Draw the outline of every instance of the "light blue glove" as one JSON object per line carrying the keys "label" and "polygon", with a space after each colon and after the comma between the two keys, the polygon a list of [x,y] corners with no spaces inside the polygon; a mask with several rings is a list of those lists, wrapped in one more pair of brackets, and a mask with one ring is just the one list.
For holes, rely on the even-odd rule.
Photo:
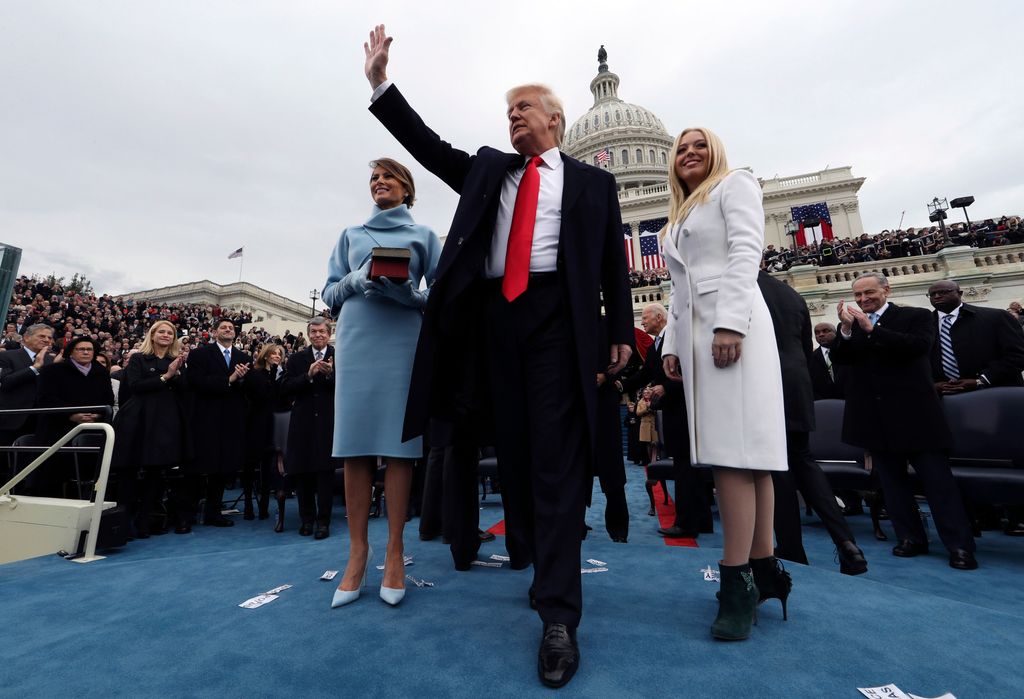
{"label": "light blue glove", "polygon": [[360,268],[347,274],[341,281],[341,288],[343,299],[356,294],[365,294],[366,290],[372,287],[373,283],[368,277],[371,261],[367,260]]}
{"label": "light blue glove", "polygon": [[424,291],[420,291],[414,288],[411,279],[402,284],[396,284],[386,277],[381,277],[376,281],[371,283],[364,293],[365,298],[387,298],[409,307],[419,309],[425,306],[428,294]]}

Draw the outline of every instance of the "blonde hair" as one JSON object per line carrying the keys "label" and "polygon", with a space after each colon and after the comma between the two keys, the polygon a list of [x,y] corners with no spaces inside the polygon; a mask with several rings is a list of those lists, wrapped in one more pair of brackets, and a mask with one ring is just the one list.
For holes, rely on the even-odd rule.
{"label": "blonde hair", "polygon": [[[708,129],[701,127],[691,127],[683,130],[676,139],[670,152],[668,175],[670,198],[668,217],[669,223],[662,231],[663,237],[669,227],[682,222],[696,205],[707,202],[710,192],[730,173],[723,144],[717,135]],[[677,174],[675,166],[675,157],[684,136],[695,131],[701,133],[707,142],[709,158],[707,177],[690,193],[686,185]]]}
{"label": "blonde hair", "polygon": [[281,353],[283,361],[285,355],[283,346],[273,343],[267,343],[260,351],[254,363],[254,367],[257,369],[265,369],[268,365],[267,358],[272,352],[277,351]]}
{"label": "blonde hair", "polygon": [[174,335],[174,339],[167,351],[167,356],[174,358],[180,354],[181,344],[175,325],[169,321],[165,320],[158,320],[151,325],[147,331],[144,339],[139,350],[142,354],[155,354],[155,347],[153,342],[153,338],[157,329],[164,325],[170,327]]}
{"label": "blonde hair", "polygon": [[564,107],[561,101],[549,86],[538,83],[529,83],[516,86],[508,90],[505,95],[507,106],[511,106],[513,99],[518,95],[524,92],[535,92],[547,114],[559,114],[559,123],[555,134],[556,144],[560,147],[563,141],[566,128]]}

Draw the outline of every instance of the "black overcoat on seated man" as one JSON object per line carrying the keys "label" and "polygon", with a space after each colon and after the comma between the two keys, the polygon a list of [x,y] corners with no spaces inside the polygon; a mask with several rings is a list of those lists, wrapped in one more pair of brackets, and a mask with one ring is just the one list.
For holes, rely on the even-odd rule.
{"label": "black overcoat on seated man", "polygon": [[[957,320],[950,328],[949,334],[961,379],[984,377],[989,386],[1024,386],[1024,379],[1021,372],[1024,368],[1024,333],[1018,321],[1006,310],[980,307],[964,303],[960,305]],[[935,382],[945,381],[946,377],[943,371],[940,345],[937,338],[931,352],[932,375]],[[938,311],[932,311],[932,323],[938,334]]]}

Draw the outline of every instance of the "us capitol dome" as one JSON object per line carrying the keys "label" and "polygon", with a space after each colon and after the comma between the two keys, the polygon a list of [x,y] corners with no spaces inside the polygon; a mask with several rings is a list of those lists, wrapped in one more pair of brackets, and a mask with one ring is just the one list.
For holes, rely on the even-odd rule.
{"label": "us capitol dome", "polygon": [[[562,146],[563,152],[576,159],[609,170],[616,178],[623,225],[624,244],[629,268],[640,271],[658,269],[665,265],[652,238],[665,225],[669,199],[668,170],[674,137],[656,115],[645,107],[623,101],[619,96],[620,77],[609,70],[607,53],[603,45],[598,52],[598,73],[589,83],[594,105],[567,128]],[[820,203],[827,205],[835,237],[854,237],[863,233],[857,194],[865,179],[852,176],[851,167],[827,168],[820,171],[783,177],[759,178],[764,194],[765,224],[765,243],[787,248],[794,243],[791,230],[793,208]],[[662,300],[663,292],[660,288],[640,291],[634,300],[638,308],[647,301]]]}

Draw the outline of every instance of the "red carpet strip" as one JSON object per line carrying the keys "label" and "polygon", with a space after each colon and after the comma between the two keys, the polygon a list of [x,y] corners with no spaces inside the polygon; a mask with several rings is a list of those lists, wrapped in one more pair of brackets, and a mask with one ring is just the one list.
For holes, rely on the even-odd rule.
{"label": "red carpet strip", "polygon": [[[667,528],[672,527],[675,521],[675,508],[674,501],[662,489],[660,482],[656,482],[653,486],[653,490],[656,506],[656,510],[661,528]],[[674,538],[664,537],[665,544],[669,546],[698,547],[696,539],[692,538]]]}

